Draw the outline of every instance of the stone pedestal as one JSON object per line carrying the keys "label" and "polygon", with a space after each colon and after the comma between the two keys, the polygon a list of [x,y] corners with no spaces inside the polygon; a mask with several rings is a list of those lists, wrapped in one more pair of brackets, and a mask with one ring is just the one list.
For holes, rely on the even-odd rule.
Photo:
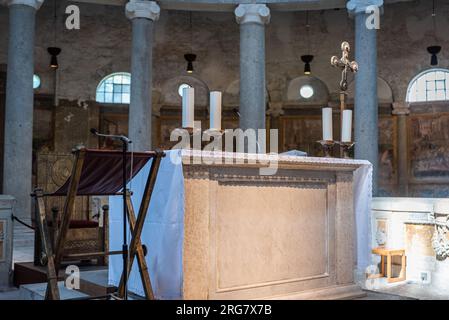
{"label": "stone pedestal", "polygon": [[15,200],[12,196],[4,195],[0,195],[0,290],[8,288],[11,284],[12,271],[13,239],[13,229],[12,212]]}
{"label": "stone pedestal", "polygon": [[243,160],[255,155],[224,154],[206,155],[203,159],[219,161],[206,165],[195,158],[202,153],[194,151],[194,162],[185,154],[183,160],[185,199],[183,267],[183,298],[188,299],[318,299],[347,298],[363,295],[354,280],[356,238],[353,187],[353,172],[363,164],[352,160],[307,158],[280,156],[277,173],[269,176],[260,175],[259,169],[265,166],[260,163],[235,163],[236,159]]}

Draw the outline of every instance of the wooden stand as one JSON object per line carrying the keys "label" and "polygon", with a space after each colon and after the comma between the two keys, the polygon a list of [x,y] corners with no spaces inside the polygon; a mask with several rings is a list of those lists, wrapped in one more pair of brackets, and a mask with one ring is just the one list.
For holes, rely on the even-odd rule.
{"label": "wooden stand", "polygon": [[[60,298],[57,282],[57,276],[64,253],[64,245],[69,227],[71,218],[75,207],[75,199],[79,190],[82,176],[91,182],[88,171],[84,166],[86,157],[90,152],[99,154],[103,151],[95,150],[89,150],[82,147],[74,151],[75,159],[69,184],[67,190],[65,204],[61,222],[54,243],[52,243],[49,234],[44,201],[44,197],[53,195],[51,194],[46,194],[40,189],[36,189],[32,195],[35,199],[36,207],[36,222],[41,241],[41,245],[45,262],[47,269],[47,288],[45,298],[47,300],[59,300]],[[143,197],[137,218],[131,201],[130,192],[126,189],[126,198],[127,214],[130,226],[130,230],[132,235],[131,242],[129,249],[129,263],[127,271],[129,275],[136,254],[145,294],[147,299],[154,299],[151,283],[145,259],[144,252],[140,239],[144,223],[148,210],[151,197],[155,184],[162,157],[166,154],[160,150],[152,153],[145,153],[144,157],[153,159],[145,188]],[[101,191],[91,193],[98,195],[124,195],[118,192],[120,185],[108,190],[108,186],[97,186]],[[76,258],[80,259],[95,256],[95,257],[116,254],[122,254],[121,250],[112,252],[101,252],[89,253],[84,255],[80,254],[71,258]],[[123,273],[122,275],[118,291],[118,296],[122,298],[124,294]],[[121,157],[121,152],[116,153],[109,151],[109,156],[114,156]],[[86,191],[83,195],[87,195]]]}
{"label": "wooden stand", "polygon": [[[388,249],[381,247],[379,247],[372,250],[372,254],[376,254],[381,256],[381,269],[380,274],[371,276],[373,278],[385,277],[385,256],[387,260],[386,263],[387,272],[386,270],[386,275],[388,283],[392,283],[406,280],[406,257],[404,249]],[[392,277],[392,256],[401,256],[401,270],[399,276],[395,278]]]}

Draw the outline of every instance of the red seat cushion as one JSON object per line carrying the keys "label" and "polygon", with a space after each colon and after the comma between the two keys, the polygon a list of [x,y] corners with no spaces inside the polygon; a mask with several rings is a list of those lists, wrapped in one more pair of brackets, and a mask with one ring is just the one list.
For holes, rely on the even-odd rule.
{"label": "red seat cushion", "polygon": [[[99,226],[99,225],[98,221],[88,220],[71,220],[69,225],[69,229],[73,229],[92,228],[98,228]],[[48,224],[51,228],[53,225],[52,221],[49,221]]]}

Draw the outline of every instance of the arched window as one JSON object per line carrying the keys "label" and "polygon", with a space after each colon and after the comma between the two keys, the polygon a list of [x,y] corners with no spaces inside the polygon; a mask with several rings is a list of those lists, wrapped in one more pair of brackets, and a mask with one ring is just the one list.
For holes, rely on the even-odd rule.
{"label": "arched window", "polygon": [[34,74],[33,77],[33,89],[37,89],[39,88],[41,84],[41,80],[40,77],[36,74]]}
{"label": "arched window", "polygon": [[442,101],[449,100],[449,70],[437,68],[433,69],[430,69],[423,72],[416,76],[410,83],[407,91],[407,95],[406,102],[419,102],[438,101]]}
{"label": "arched window", "polygon": [[130,94],[131,74],[122,72],[120,73],[116,73],[109,75],[103,79],[100,83],[97,88],[96,95],[96,101],[102,103],[130,104]]}
{"label": "arched window", "polygon": [[180,95],[182,98],[183,94],[183,89],[186,88],[191,88],[191,86],[190,85],[186,83],[181,83],[183,84],[179,85],[178,90],[179,97]]}

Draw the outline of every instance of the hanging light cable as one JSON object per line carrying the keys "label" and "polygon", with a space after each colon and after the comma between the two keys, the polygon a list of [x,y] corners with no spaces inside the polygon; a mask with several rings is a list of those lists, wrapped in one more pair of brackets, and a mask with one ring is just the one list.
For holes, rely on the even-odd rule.
{"label": "hanging light cable", "polygon": [[[190,74],[194,72],[193,63],[196,59],[196,55],[192,53],[188,53],[184,55],[184,57],[187,62],[187,67],[186,71]],[[190,52],[194,51],[193,50],[193,31],[192,16],[192,12],[191,10],[189,14],[190,34]]]}
{"label": "hanging light cable", "polygon": [[54,40],[54,46],[52,47],[48,47],[47,50],[51,57],[50,62],[50,68],[57,69],[59,66],[57,57],[61,52],[61,48],[56,47],[57,29],[57,9],[56,0],[54,0],[54,17],[53,21],[54,31],[54,37],[53,42]]}
{"label": "hanging light cable", "polygon": [[310,75],[311,73],[311,67],[310,63],[311,63],[314,57],[313,55],[310,55],[310,32],[309,15],[307,10],[306,12],[306,34],[307,50],[307,54],[301,56],[301,59],[304,63],[304,74],[306,75]]}
{"label": "hanging light cable", "polygon": [[[441,46],[436,45],[427,47],[428,54],[431,54],[431,66],[435,66],[438,65],[438,59],[437,55],[441,50],[442,49]],[[436,41],[436,17],[435,0],[433,0],[432,3],[432,20],[434,36],[434,37]]]}

